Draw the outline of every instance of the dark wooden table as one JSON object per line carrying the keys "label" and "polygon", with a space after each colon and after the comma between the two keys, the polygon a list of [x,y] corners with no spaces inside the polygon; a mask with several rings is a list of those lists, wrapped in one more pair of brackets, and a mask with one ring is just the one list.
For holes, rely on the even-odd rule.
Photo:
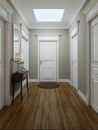
{"label": "dark wooden table", "polygon": [[13,89],[13,95],[12,104],[14,100],[15,87],[15,83],[21,83],[21,92],[20,90],[21,97],[21,101],[23,101],[22,94],[22,83],[26,78],[27,93],[28,91],[28,71],[21,71],[19,72],[13,73],[12,77]]}

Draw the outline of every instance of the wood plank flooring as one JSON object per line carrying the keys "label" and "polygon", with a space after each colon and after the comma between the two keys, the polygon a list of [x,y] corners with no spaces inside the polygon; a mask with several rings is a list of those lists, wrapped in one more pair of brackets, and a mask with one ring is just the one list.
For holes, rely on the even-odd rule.
{"label": "wood plank flooring", "polygon": [[98,116],[91,107],[86,106],[86,105],[78,95],[74,88],[69,85],[70,84],[64,83],[60,83],[60,87],[55,89],[42,89],[37,87],[37,83],[30,83],[29,86],[29,91],[27,94],[26,89],[27,88],[24,88],[23,93],[23,101],[21,104],[20,96],[17,97],[17,98],[14,102],[10,107],[5,107],[0,113],[0,129],[28,129],[26,130],[33,129],[43,129],[41,130],[48,129],[61,129],[98,129]]}

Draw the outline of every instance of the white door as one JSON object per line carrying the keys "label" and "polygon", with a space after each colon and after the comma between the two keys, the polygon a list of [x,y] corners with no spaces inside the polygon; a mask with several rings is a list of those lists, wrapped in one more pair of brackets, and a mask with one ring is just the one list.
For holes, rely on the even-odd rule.
{"label": "white door", "polygon": [[98,114],[98,17],[94,20],[93,21],[91,25],[91,33],[92,39],[91,42],[92,40],[91,49],[91,105]]}
{"label": "white door", "polygon": [[78,87],[78,36],[77,35],[73,38],[72,39],[72,84],[76,89],[77,91]]}
{"label": "white door", "polygon": [[55,41],[40,41],[39,52],[39,56],[40,54],[39,59],[39,81],[57,81],[57,42]]}
{"label": "white door", "polygon": [[4,30],[3,23],[0,19],[0,108],[1,110],[4,105],[4,40],[3,38],[4,34]]}

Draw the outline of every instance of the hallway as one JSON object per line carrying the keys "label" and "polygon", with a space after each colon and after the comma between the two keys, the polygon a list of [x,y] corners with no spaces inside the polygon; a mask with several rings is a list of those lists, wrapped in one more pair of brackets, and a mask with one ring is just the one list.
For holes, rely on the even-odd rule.
{"label": "hallway", "polygon": [[10,107],[5,107],[0,113],[0,129],[98,129],[98,116],[91,107],[87,106],[81,99],[78,95],[74,88],[67,83],[60,83],[60,87],[55,89],[42,89],[37,87],[37,83],[33,83],[29,84],[29,91],[27,94],[26,89],[27,88],[24,88],[23,95],[23,103],[20,102],[20,96],[18,96],[16,100],[14,102]]}

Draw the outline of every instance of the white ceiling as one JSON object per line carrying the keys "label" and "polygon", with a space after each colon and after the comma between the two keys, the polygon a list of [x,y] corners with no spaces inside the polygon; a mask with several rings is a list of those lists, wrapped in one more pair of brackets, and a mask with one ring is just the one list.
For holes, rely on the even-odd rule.
{"label": "white ceiling", "polygon": [[[74,19],[77,15],[79,11],[82,7],[86,1],[87,0],[11,0],[11,1],[21,16],[24,20],[28,27],[28,28],[32,29],[39,28],[37,29],[42,28],[64,28],[68,29],[73,21]],[[33,9],[65,9],[65,10],[64,16],[62,22],[57,22],[49,23],[41,22],[43,23],[36,22],[36,21],[35,17],[33,13]]]}

